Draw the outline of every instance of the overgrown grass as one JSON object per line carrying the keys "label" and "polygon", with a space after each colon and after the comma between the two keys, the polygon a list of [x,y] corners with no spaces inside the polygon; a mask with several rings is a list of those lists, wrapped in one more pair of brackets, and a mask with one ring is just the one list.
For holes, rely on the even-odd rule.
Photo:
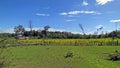
{"label": "overgrown grass", "polygon": [[[5,68],[119,68],[120,66],[120,61],[115,61],[117,62],[107,60],[108,54],[109,53],[110,53],[116,50],[120,50],[120,47],[118,46],[54,46],[50,45],[52,46],[23,46],[13,47],[9,47],[10,50],[14,56],[14,60],[12,61],[10,66]],[[72,53],[72,57],[68,58],[65,58],[64,56],[69,53],[68,52]],[[7,51],[4,52],[9,55],[11,54]],[[11,57],[7,57],[8,59]]]}
{"label": "overgrown grass", "polygon": [[17,44],[24,45],[34,45],[32,44],[37,45],[54,45],[63,46],[67,45],[71,46],[69,45],[78,46],[105,46],[103,45],[111,46],[120,45],[120,41],[119,43],[120,39],[113,39],[115,40],[108,38],[105,39],[35,39],[23,40],[9,39],[3,40],[5,41],[0,40],[1,41],[3,41],[0,43],[5,44],[14,44],[12,45],[16,44],[19,45]]}
{"label": "overgrown grass", "polygon": [[9,48],[7,48],[1,47],[0,50],[0,68],[7,67],[9,67],[9,65],[13,65],[11,64],[14,59],[14,55],[12,53]]}

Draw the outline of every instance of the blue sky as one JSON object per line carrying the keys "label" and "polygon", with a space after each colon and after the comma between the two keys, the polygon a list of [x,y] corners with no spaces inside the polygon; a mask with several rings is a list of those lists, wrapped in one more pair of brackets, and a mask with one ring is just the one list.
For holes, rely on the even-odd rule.
{"label": "blue sky", "polygon": [[[24,26],[27,29],[29,26],[29,20],[31,20],[33,25],[34,29],[40,29],[46,25],[48,25],[52,28],[49,30],[53,30],[67,31],[76,33],[80,33],[82,32],[79,26],[79,24],[82,24],[84,29],[86,33],[94,33],[98,28],[102,27],[104,28],[100,31],[108,32],[114,30],[115,30],[115,23],[117,22],[119,23],[120,21],[120,0],[0,0],[0,32],[13,32],[13,31],[14,26],[16,26],[20,24]],[[118,25],[118,30],[119,28],[119,24]]]}

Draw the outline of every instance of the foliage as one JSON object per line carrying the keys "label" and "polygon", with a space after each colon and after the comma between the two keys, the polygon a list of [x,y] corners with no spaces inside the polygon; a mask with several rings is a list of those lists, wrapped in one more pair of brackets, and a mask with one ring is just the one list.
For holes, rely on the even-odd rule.
{"label": "foliage", "polygon": [[44,26],[44,30],[46,31],[51,27],[48,25],[46,26]]}
{"label": "foliage", "polygon": [[69,52],[63,57],[68,58],[70,57],[71,59],[73,57],[73,53],[72,52]]}
{"label": "foliage", "polygon": [[116,51],[115,49],[115,52],[111,54],[109,54],[108,58],[109,56],[109,60],[116,61],[120,60],[120,54],[117,49]]}
{"label": "foliage", "polygon": [[25,30],[25,28],[21,25],[16,26],[14,27],[14,31],[16,35],[23,35]]}

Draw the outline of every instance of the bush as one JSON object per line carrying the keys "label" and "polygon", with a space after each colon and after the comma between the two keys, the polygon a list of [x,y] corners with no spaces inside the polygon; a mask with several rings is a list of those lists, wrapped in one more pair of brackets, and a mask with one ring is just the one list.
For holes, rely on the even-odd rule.
{"label": "bush", "polygon": [[111,54],[108,55],[109,59],[109,60],[116,61],[120,60],[120,54],[116,49],[115,52]]}
{"label": "bush", "polygon": [[72,58],[73,57],[73,53],[71,52],[69,52],[63,57],[67,58],[71,57]]}

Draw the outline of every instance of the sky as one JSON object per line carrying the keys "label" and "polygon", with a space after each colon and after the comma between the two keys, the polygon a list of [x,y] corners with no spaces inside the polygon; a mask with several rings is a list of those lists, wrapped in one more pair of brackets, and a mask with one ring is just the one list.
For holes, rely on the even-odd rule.
{"label": "sky", "polygon": [[118,23],[118,27],[117,29],[120,29],[119,25],[120,19],[120,0],[0,0],[0,32],[10,32],[10,33],[14,31],[13,29],[15,26],[22,25],[27,29],[29,28],[29,21],[32,21],[33,28],[36,30],[40,29],[44,29],[42,28],[47,25],[51,26],[50,31],[66,31],[76,33],[82,33],[82,31],[79,26],[79,24],[81,24],[85,32],[85,33],[90,34],[94,33],[98,29],[102,27],[101,31],[98,32],[108,32],[112,31],[116,29],[115,25],[115,23]]}

